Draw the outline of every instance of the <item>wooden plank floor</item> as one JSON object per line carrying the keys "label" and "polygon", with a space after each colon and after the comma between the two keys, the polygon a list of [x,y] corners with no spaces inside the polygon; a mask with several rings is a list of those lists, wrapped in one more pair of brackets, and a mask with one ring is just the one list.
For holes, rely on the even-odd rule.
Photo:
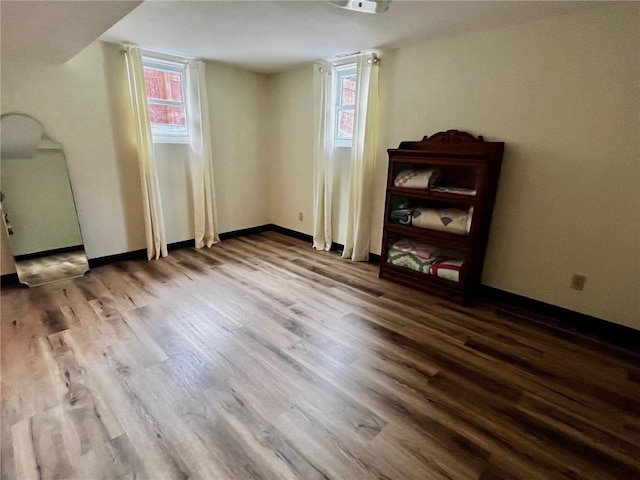
{"label": "wooden plank floor", "polygon": [[88,261],[84,249],[77,250],[18,261],[15,265],[20,282],[30,286],[35,286],[76,277],[80,277],[89,270]]}
{"label": "wooden plank floor", "polygon": [[12,287],[2,289],[2,416],[1,435],[2,479],[44,478],[369,479],[640,479],[640,355],[561,328],[528,314],[482,303],[467,309],[378,279],[376,266],[340,260],[336,255],[312,250],[306,243],[271,232],[226,241],[209,249],[175,251],[160,261],[131,261],[95,269],[84,277],[29,289]]}

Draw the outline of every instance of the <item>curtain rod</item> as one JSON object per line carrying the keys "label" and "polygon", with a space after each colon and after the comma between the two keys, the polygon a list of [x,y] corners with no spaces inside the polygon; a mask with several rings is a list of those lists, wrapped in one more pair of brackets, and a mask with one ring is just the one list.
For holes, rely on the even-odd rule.
{"label": "curtain rod", "polygon": [[380,62],[380,58],[376,52],[355,52],[353,53],[345,54],[336,56],[326,60],[326,62],[336,64],[348,61],[354,57],[361,55],[369,55],[372,57],[369,63],[372,64],[377,64]]}
{"label": "curtain rod", "polygon": [[199,60],[195,57],[187,57],[175,54],[165,52],[157,50],[146,49],[134,44],[121,44],[121,48],[120,53],[125,54],[127,46],[134,46],[140,48],[142,55],[157,55],[167,57],[172,61],[178,63],[188,63],[189,60]]}

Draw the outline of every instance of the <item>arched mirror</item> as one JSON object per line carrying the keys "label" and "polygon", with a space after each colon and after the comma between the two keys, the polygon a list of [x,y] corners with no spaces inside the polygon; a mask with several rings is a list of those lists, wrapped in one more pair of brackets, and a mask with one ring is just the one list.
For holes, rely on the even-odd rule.
{"label": "arched mirror", "polygon": [[77,215],[64,152],[61,145],[48,137],[42,124],[32,117],[21,114],[6,114],[0,117],[1,142],[0,193],[3,225],[8,235],[10,249],[15,261],[19,281],[30,286],[34,286],[83,275],[89,268]]}

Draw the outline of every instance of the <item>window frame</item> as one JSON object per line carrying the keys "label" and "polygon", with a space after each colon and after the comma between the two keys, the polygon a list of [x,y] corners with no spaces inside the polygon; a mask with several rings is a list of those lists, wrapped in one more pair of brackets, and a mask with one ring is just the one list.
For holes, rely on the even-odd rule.
{"label": "window frame", "polygon": [[187,64],[183,62],[167,60],[149,55],[142,55],[143,69],[151,69],[159,71],[179,74],[181,76],[182,98],[182,102],[177,101],[151,98],[145,90],[148,106],[155,105],[182,106],[185,110],[185,124],[184,129],[169,125],[154,123],[150,121],[153,143],[175,143],[180,144],[189,143],[189,110],[186,96]]}
{"label": "window frame", "polygon": [[339,121],[340,112],[347,111],[353,111],[355,121],[355,105],[343,105],[343,98],[342,81],[344,77],[355,76],[357,84],[357,66],[354,62],[349,64],[341,65],[335,68],[334,93],[335,100],[334,111],[334,130],[333,134],[334,138],[334,145],[338,147],[352,147],[353,143],[353,136],[350,138],[339,137],[340,128]]}

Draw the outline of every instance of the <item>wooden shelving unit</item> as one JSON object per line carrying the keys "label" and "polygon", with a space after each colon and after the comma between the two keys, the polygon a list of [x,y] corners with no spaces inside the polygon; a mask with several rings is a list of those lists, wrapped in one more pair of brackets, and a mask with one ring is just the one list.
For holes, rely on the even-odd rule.
{"label": "wooden shelving unit", "polygon": [[[504,142],[487,142],[468,133],[455,130],[448,130],[416,142],[402,142],[397,149],[388,149],[389,165],[380,273],[380,277],[431,293],[438,294],[462,303],[468,303],[476,293],[480,282],[501,165]],[[402,203],[410,203],[410,209],[426,208],[435,213],[450,208],[468,212],[472,210],[470,227],[466,234],[447,232],[445,227],[431,228],[417,228],[413,223],[408,225],[393,223],[391,213]],[[432,266],[427,273],[390,263],[389,252],[398,253],[394,248],[398,241],[408,239],[431,248],[435,253]],[[394,181],[399,172],[406,169],[423,170],[435,170],[440,173],[439,178],[431,188],[407,188],[394,185]],[[462,261],[458,281],[447,280],[436,275],[438,264],[446,259]],[[475,195],[469,195],[431,190],[438,186],[460,187],[475,190]]]}

